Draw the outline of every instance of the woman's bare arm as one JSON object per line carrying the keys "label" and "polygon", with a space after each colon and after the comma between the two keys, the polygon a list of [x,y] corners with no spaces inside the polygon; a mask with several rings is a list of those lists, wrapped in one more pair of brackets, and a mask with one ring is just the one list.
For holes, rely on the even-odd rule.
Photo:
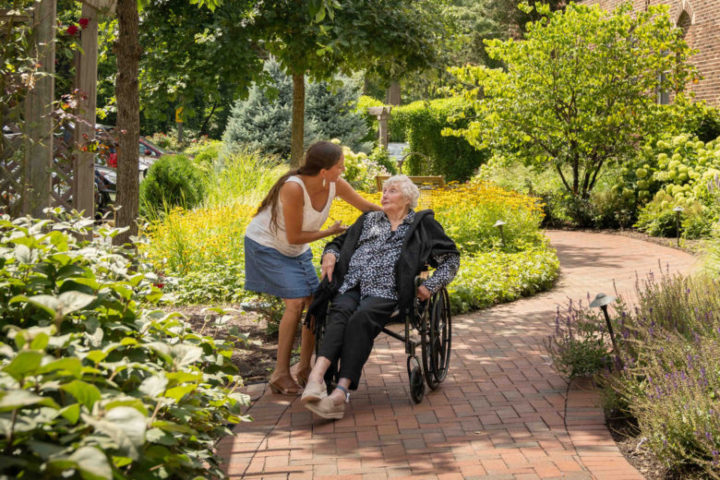
{"label": "woman's bare arm", "polygon": [[346,180],[339,178],[336,184],[336,191],[338,196],[354,207],[363,212],[382,210],[382,207],[367,200],[358,194]]}
{"label": "woman's bare arm", "polygon": [[332,235],[339,234],[345,231],[347,227],[343,227],[340,221],[336,222],[327,229],[323,230],[308,232],[302,231],[303,217],[304,196],[302,187],[298,184],[293,182],[289,182],[284,184],[280,191],[280,198],[283,207],[282,212],[285,223],[286,232],[288,243],[293,244],[306,244]]}

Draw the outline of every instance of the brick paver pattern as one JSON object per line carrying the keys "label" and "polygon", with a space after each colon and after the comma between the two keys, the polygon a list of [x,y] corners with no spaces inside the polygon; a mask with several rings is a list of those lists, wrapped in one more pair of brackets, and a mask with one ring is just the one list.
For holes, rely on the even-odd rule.
{"label": "brick paver pattern", "polygon": [[622,236],[590,233],[547,231],[561,261],[561,278],[550,292],[453,319],[453,352],[449,376],[436,391],[427,391],[423,403],[414,405],[409,397],[405,350],[400,342],[381,335],[366,366],[359,389],[353,393],[344,419],[332,422],[313,417],[297,399],[272,394],[261,385],[250,389],[258,397],[248,412],[255,421],[235,427],[236,436],[221,440],[217,451],[226,459],[225,468],[230,478],[383,480],[387,478],[521,480],[544,479],[640,479],[644,478],[622,457],[605,426],[597,392],[581,383],[569,384],[553,370],[543,343],[553,329],[557,306],[601,292],[613,293],[614,284],[621,293],[631,294],[637,277],[662,268],[685,273],[694,267],[697,259],[681,251]]}

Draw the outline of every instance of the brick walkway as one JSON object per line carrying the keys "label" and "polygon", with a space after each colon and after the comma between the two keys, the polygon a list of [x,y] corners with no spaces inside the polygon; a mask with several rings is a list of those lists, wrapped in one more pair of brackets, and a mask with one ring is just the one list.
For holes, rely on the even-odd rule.
{"label": "brick walkway", "polygon": [[312,417],[299,401],[264,391],[263,384],[250,389],[257,399],[249,411],[255,422],[236,427],[237,436],[223,440],[218,448],[230,477],[277,479],[383,479],[390,478],[520,480],[563,478],[568,479],[642,479],[641,475],[620,455],[604,423],[596,392],[580,381],[571,386],[551,369],[543,344],[554,321],[556,306],[569,298],[578,299],[601,292],[612,293],[614,280],[619,291],[631,292],[637,274],[658,271],[658,260],[672,271],[689,271],[695,259],[684,252],[621,236],[552,231],[547,232],[561,259],[562,273],[557,286],[551,292],[453,319],[453,355],[449,376],[437,391],[427,393],[424,402],[414,406],[407,393],[406,357],[401,343],[381,336],[364,371],[363,379],[343,420],[334,422]]}

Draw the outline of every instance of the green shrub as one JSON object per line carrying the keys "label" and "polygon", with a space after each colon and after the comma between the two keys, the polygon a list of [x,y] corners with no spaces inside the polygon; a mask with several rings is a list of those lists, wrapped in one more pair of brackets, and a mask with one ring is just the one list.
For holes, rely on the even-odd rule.
{"label": "green shrub", "polygon": [[718,139],[720,136],[720,111],[718,108],[705,105],[701,107],[702,111],[697,122],[692,131],[693,135],[697,136],[701,142],[709,142]]}
{"label": "green shrub", "polygon": [[[366,192],[373,192],[377,190],[376,179],[376,175],[386,175],[389,173],[384,167],[384,165],[374,162],[372,158],[361,152],[353,152],[349,147],[345,146],[343,150],[345,162],[345,169],[344,178],[352,185],[355,190]],[[384,149],[383,147],[378,147]]]}
{"label": "green shrub", "polygon": [[263,154],[256,151],[240,148],[236,148],[233,152],[219,155],[212,164],[206,177],[205,186],[206,192],[204,206],[210,206],[231,205],[241,203],[248,205],[258,205],[276,181],[287,171],[287,167],[278,156]]}
{"label": "green shrub", "polygon": [[386,170],[388,174],[393,175],[399,174],[398,173],[397,163],[394,158],[390,157],[388,150],[384,146],[380,145],[380,146],[375,147],[369,156],[370,161]]}
{"label": "green shrub", "polygon": [[698,238],[708,235],[712,225],[720,216],[720,209],[709,187],[720,172],[720,142],[711,142],[705,143],[687,134],[667,136],[651,145],[650,151],[654,159],[643,166],[644,174],[655,187],[654,197],[639,211],[636,227],[652,235],[676,235],[675,219],[673,209],[679,207],[684,209],[681,215],[683,236],[690,238]]}
{"label": "green shrub", "polygon": [[167,151],[178,152],[182,151],[185,145],[181,144],[177,139],[177,135],[168,134],[161,132],[157,132],[148,138],[152,143],[153,143],[162,149]]}
{"label": "green shrub", "polygon": [[611,362],[602,314],[599,309],[584,309],[582,302],[577,303],[570,300],[566,307],[558,307],[554,333],[547,338],[546,347],[553,361],[554,368],[568,379],[584,376],[592,376],[610,367]]}
{"label": "green shrub", "polygon": [[472,146],[463,138],[443,135],[443,131],[448,128],[464,128],[468,122],[467,118],[473,114],[460,98],[454,99],[441,99],[428,102],[419,101],[405,106],[393,107],[389,124],[390,134],[392,141],[408,141],[410,152],[419,152],[428,157],[430,162],[418,155],[410,156],[403,167],[410,175],[443,175],[447,181],[467,181],[488,158],[488,152],[479,150]]}
{"label": "green shrub", "polygon": [[201,172],[188,157],[181,155],[166,155],[157,160],[148,171],[147,176],[140,185],[141,204],[145,214],[150,214],[154,211],[161,211],[167,207],[181,206],[189,208],[201,203],[204,199],[205,189]]}
{"label": "green shrub", "polygon": [[494,156],[481,166],[474,180],[492,182],[504,189],[511,190],[537,198],[542,206],[544,216],[541,227],[558,227],[570,223],[571,219],[567,213],[567,202],[561,181],[556,173],[546,169],[539,169],[524,165],[516,160],[509,160],[500,156]]}
{"label": "green shrub", "polygon": [[453,313],[463,313],[488,307],[500,303],[508,302],[549,289],[553,285],[559,274],[559,261],[554,250],[543,245],[515,253],[507,253],[496,251],[477,253],[463,256],[461,269],[448,288]]}
{"label": "green shrub", "polygon": [[207,167],[213,164],[224,150],[224,146],[223,142],[216,140],[209,140],[191,144],[184,152],[187,156],[192,156],[195,163],[203,167]]}
{"label": "green shrub", "polygon": [[[93,221],[63,214],[59,209],[51,213],[58,220],[0,219],[0,424],[2,428],[0,474],[3,478],[166,479],[223,478],[214,449],[217,440],[232,433],[226,424],[248,420],[240,414],[248,398],[233,391],[242,382],[231,360],[233,349],[228,341],[193,332],[180,314],[144,309],[161,300],[164,294],[153,284],[158,277],[140,265],[133,249],[113,247],[110,241],[120,230],[100,229],[101,240],[92,243],[76,240],[86,236]],[[206,326],[214,321],[207,317]]]}

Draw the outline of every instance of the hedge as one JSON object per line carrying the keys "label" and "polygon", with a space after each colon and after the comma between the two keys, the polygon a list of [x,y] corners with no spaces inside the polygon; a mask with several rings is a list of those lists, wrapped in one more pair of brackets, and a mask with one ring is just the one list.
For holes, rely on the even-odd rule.
{"label": "hedge", "polygon": [[472,114],[460,99],[439,99],[428,102],[421,101],[393,108],[389,125],[391,141],[408,142],[410,151],[422,153],[429,158],[429,162],[420,155],[409,156],[403,170],[413,175],[443,175],[447,181],[464,181],[472,177],[476,169],[490,157],[486,151],[477,150],[462,138],[442,135],[442,131],[447,128],[464,128]]}

